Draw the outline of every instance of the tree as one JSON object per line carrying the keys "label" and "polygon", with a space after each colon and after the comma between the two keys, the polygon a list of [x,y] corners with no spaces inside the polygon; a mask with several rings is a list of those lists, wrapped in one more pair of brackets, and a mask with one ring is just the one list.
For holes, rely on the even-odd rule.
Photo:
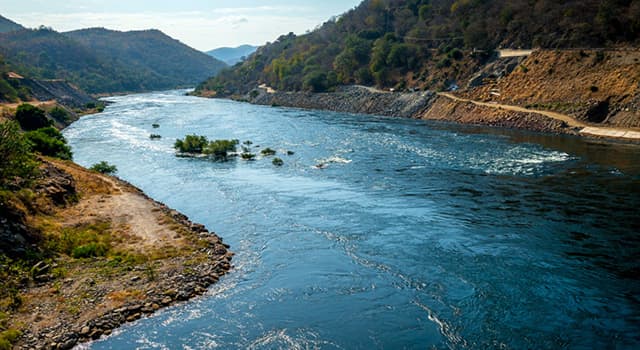
{"label": "tree", "polygon": [[180,152],[189,153],[202,153],[206,146],[208,142],[206,136],[200,136],[193,134],[195,135],[187,135],[184,140],[178,138],[174,144],[174,148]]}
{"label": "tree", "polygon": [[0,123],[0,187],[5,187],[11,183],[15,183],[17,179],[24,181],[30,180],[36,175],[37,164],[26,139],[21,132],[18,124],[10,121]]}
{"label": "tree", "polygon": [[67,141],[57,129],[50,127],[42,128],[25,133],[26,138],[31,146],[32,150],[46,156],[54,157],[65,160],[72,160],[72,152],[70,146],[67,145]]}
{"label": "tree", "polygon": [[327,74],[323,72],[319,71],[314,71],[304,76],[303,87],[305,89],[314,92],[322,92],[326,91],[328,87],[327,80]]}
{"label": "tree", "polygon": [[53,123],[45,116],[45,111],[39,108],[29,104],[21,104],[16,111],[16,119],[20,124],[23,130],[29,131],[50,126]]}
{"label": "tree", "polygon": [[116,173],[118,168],[114,165],[112,165],[105,161],[101,161],[101,162],[95,164],[90,167],[89,169],[104,174],[111,175]]}
{"label": "tree", "polygon": [[50,116],[54,119],[61,122],[67,122],[69,118],[69,114],[65,109],[58,106],[55,106],[49,113]]}

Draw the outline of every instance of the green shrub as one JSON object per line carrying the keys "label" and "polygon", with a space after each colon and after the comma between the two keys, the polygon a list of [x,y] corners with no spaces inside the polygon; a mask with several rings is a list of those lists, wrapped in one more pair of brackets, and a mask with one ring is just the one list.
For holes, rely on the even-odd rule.
{"label": "green shrub", "polygon": [[204,136],[200,136],[193,134],[195,135],[187,135],[184,140],[178,138],[174,144],[174,148],[183,153],[202,153],[207,146],[208,142],[207,138]]}
{"label": "green shrub", "polygon": [[18,330],[13,329],[10,329],[0,332],[0,350],[10,350],[14,347],[12,345],[22,334],[23,333]]}
{"label": "green shrub", "polygon": [[87,244],[76,247],[72,249],[71,256],[74,258],[83,258],[98,257],[105,256],[109,249],[109,247],[102,243],[97,243],[93,242],[88,244]]}
{"label": "green shrub", "polygon": [[38,129],[50,126],[53,123],[45,116],[45,111],[39,108],[29,104],[22,104],[17,108],[15,116],[20,125],[24,130],[29,131]]}
{"label": "green shrub", "polygon": [[242,159],[245,160],[253,160],[256,156],[255,154],[251,153],[242,153],[241,156]]}
{"label": "green shrub", "polygon": [[117,167],[114,165],[112,165],[105,161],[101,161],[101,162],[95,164],[90,167],[89,169],[103,174],[111,175],[117,172]]}
{"label": "green shrub", "polygon": [[46,246],[50,251],[60,253],[66,254],[73,257],[105,256],[110,249],[111,245],[111,238],[109,234],[110,224],[106,222],[100,222],[92,224],[63,229],[60,235],[54,235],[47,237]]}
{"label": "green shrub", "polygon": [[72,160],[72,153],[71,149],[67,144],[66,140],[58,130],[52,127],[46,127],[24,133],[31,146],[32,150],[46,156],[54,157],[65,160]]}
{"label": "green shrub", "polygon": [[36,174],[37,166],[28,142],[17,123],[12,121],[0,122],[0,187],[5,187],[11,183],[15,183],[16,179],[23,181],[28,181],[34,178]]}
{"label": "green shrub", "polygon": [[205,155],[206,154],[212,155],[218,158],[226,158],[229,152],[235,152],[239,143],[239,140],[226,140],[222,139],[220,140],[216,140],[209,143],[204,151]]}
{"label": "green shrub", "polygon": [[272,160],[272,164],[275,166],[281,166],[285,163],[284,162],[281,158],[276,157]]}
{"label": "green shrub", "polygon": [[155,128],[159,128],[161,126],[159,124],[155,123],[151,125],[153,126],[151,127]]}
{"label": "green shrub", "polygon": [[67,122],[69,119],[69,113],[64,109],[58,106],[55,106],[49,113],[49,114],[52,118],[61,122]]}
{"label": "green shrub", "polygon": [[276,151],[270,148],[266,148],[262,150],[261,153],[264,156],[271,156],[276,154]]}

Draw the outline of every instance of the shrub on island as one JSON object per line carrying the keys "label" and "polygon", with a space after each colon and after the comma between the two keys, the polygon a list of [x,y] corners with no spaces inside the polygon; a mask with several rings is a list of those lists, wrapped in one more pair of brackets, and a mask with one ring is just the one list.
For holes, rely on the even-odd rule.
{"label": "shrub on island", "polygon": [[205,136],[191,135],[187,135],[184,140],[180,139],[176,140],[174,147],[179,152],[183,154],[200,155],[208,155],[220,160],[226,160],[230,152],[236,152],[237,146],[239,142],[238,140],[226,140],[222,139],[209,142]]}
{"label": "shrub on island", "polygon": [[249,153],[245,152],[241,154],[241,158],[244,160],[250,161],[255,159],[256,155],[252,153]]}
{"label": "shrub on island", "polygon": [[284,162],[281,158],[275,157],[274,159],[273,157],[272,163],[274,166],[278,166],[278,167],[283,165],[284,163]]}
{"label": "shrub on island", "polygon": [[276,151],[272,149],[267,147],[261,151],[261,154],[264,156],[272,156],[276,154]]}
{"label": "shrub on island", "polygon": [[178,150],[179,152],[184,153],[190,153],[199,154],[203,152],[208,143],[208,139],[204,136],[200,136],[193,134],[195,135],[187,135],[184,140],[178,138],[174,144],[174,148]]}

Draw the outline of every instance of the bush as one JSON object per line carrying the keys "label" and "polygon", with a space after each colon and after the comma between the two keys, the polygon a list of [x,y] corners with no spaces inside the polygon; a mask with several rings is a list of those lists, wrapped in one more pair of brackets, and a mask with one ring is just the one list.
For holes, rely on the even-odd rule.
{"label": "bush", "polygon": [[245,160],[253,160],[256,156],[255,154],[251,153],[242,153],[241,156],[242,159]]}
{"label": "bush", "polygon": [[112,165],[105,161],[101,161],[101,162],[95,164],[90,167],[89,169],[103,174],[111,175],[116,173],[118,168],[114,165]]}
{"label": "bush", "polygon": [[69,113],[64,109],[58,106],[55,106],[49,113],[50,116],[54,119],[61,122],[67,122],[69,119]]}
{"label": "bush", "polygon": [[276,154],[276,151],[270,148],[266,148],[262,150],[261,153],[264,156],[272,156]]}
{"label": "bush", "polygon": [[91,224],[63,229],[60,235],[51,235],[47,240],[46,245],[52,252],[63,253],[76,258],[99,256],[103,256],[107,254],[111,246],[110,224],[105,222],[98,222]]}
{"label": "bush", "polygon": [[284,162],[281,158],[276,157],[272,160],[272,164],[275,166],[281,166],[285,163]]}
{"label": "bush", "polygon": [[327,74],[323,72],[319,71],[314,71],[304,76],[303,81],[303,89],[313,92],[323,92],[327,91],[328,87]]}
{"label": "bush", "polygon": [[109,247],[102,243],[97,243],[93,242],[88,244],[83,245],[73,248],[71,255],[74,258],[85,258],[105,256],[109,249]]}
{"label": "bush", "polygon": [[151,125],[153,126],[151,127],[155,128],[159,128],[161,126],[159,124],[155,123]]}
{"label": "bush", "polygon": [[66,140],[58,130],[52,127],[46,127],[24,133],[31,146],[32,150],[46,156],[54,157],[65,160],[72,160],[72,153],[71,149],[67,144]]}
{"label": "bush", "polygon": [[9,329],[4,331],[0,332],[0,350],[10,350],[13,348],[12,344],[23,334],[18,330],[13,329]]}
{"label": "bush", "polygon": [[30,150],[29,144],[17,123],[9,121],[0,123],[0,187],[5,187],[11,183],[15,183],[16,179],[24,181],[33,179],[36,174],[37,164]]}
{"label": "bush", "polygon": [[217,158],[221,158],[226,159],[228,152],[235,152],[239,143],[239,140],[226,140],[222,139],[220,140],[216,140],[209,143],[204,151],[205,154],[213,155]]}
{"label": "bush", "polygon": [[29,131],[38,129],[50,126],[53,123],[45,116],[45,111],[39,108],[29,104],[22,104],[17,108],[15,118],[19,123],[23,130]]}
{"label": "bush", "polygon": [[202,153],[207,145],[208,142],[206,136],[200,136],[193,134],[195,135],[187,135],[184,140],[179,139],[175,141],[174,148],[180,152],[187,153]]}

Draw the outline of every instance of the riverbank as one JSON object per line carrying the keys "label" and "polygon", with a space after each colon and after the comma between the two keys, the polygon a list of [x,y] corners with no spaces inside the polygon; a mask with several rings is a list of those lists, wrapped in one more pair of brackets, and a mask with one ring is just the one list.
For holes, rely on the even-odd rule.
{"label": "riverbank", "polygon": [[119,326],[153,313],[161,308],[201,295],[231,268],[232,253],[219,237],[202,225],[191,222],[187,217],[150,198],[137,188],[119,179],[87,170],[73,163],[46,158],[41,160],[41,176],[30,199],[21,225],[29,228],[34,237],[23,239],[56,251],[69,249],[69,254],[54,254],[3,281],[4,287],[15,289],[8,317],[7,328],[22,333],[13,347],[19,349],[69,349],[78,344],[106,335]]}
{"label": "riverbank", "polygon": [[369,114],[429,120],[436,120],[467,124],[505,128],[520,129],[538,132],[618,139],[635,142],[640,140],[640,130],[621,127],[617,128],[603,127],[598,124],[577,120],[571,116],[549,111],[541,111],[515,106],[506,106],[470,100],[448,93],[435,93],[427,91],[411,92],[387,92],[364,86],[343,86],[333,93],[282,92],[264,87],[253,90],[246,96],[233,98],[255,104],[335,111],[339,112]]}

